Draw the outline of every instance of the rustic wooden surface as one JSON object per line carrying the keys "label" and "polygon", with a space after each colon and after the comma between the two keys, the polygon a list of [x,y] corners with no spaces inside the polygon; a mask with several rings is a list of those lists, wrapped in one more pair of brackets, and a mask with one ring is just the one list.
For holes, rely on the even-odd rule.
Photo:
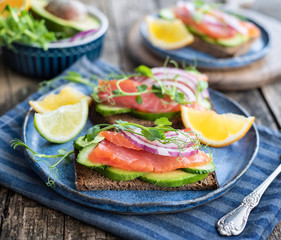
{"label": "rustic wooden surface", "polygon": [[[45,207],[42,205],[16,193],[10,190],[0,186],[0,240],[13,239],[90,239],[121,239],[106,232],[67,216],[61,213]],[[135,65],[129,57],[126,48],[125,41],[127,32],[132,24],[144,15],[155,11],[161,7],[173,4],[172,0],[144,0],[140,1],[136,0],[103,0],[89,1],[86,2],[99,7],[108,17],[110,22],[110,27],[107,36],[102,59],[122,68],[125,71],[130,71],[134,69]],[[256,116],[256,123],[268,126],[274,129],[280,129],[281,125],[281,110],[280,106],[281,94],[281,82],[277,80],[274,84],[268,85],[261,88],[240,92],[233,91],[225,93],[236,100],[247,109],[250,114]],[[23,77],[11,71],[0,62],[0,116],[38,89],[38,82],[34,80]],[[281,8],[281,4],[280,0],[258,0],[252,8],[277,18],[281,20],[280,12]],[[279,223],[268,238],[270,240],[277,240],[281,239],[281,223]]]}
{"label": "rustic wooden surface", "polygon": [[[260,60],[244,67],[233,69],[228,69],[230,68],[220,70],[216,69],[214,70],[203,68],[199,70],[208,75],[210,86],[219,90],[243,90],[256,88],[277,80],[281,77],[281,61],[278,61],[281,54],[280,42],[281,34],[281,22],[275,19],[255,11],[245,10],[240,10],[239,13],[250,18],[265,27],[268,31],[271,37],[271,49],[267,56]],[[144,62],[150,66],[163,66],[163,62],[165,58],[158,56],[156,53],[152,52],[143,39],[140,32],[140,28],[143,18],[142,18],[131,27],[128,34],[127,43],[130,54],[136,62]]]}

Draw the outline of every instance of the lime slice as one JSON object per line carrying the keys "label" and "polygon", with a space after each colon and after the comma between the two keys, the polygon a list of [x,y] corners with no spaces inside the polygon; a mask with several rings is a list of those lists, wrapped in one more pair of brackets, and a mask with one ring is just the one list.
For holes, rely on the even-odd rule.
{"label": "lime slice", "polygon": [[51,142],[56,143],[63,143],[68,141],[72,139],[79,134],[85,125],[88,117],[88,101],[84,98],[79,103],[72,105],[68,105],[60,107],[53,111],[41,114],[35,112],[34,120],[34,124],[38,132],[46,139]]}

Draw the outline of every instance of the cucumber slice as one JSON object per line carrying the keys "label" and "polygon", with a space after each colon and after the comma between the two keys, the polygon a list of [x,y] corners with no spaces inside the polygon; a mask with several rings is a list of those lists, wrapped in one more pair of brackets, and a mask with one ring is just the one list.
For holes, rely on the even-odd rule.
{"label": "cucumber slice", "polygon": [[170,172],[162,173],[149,173],[142,176],[140,178],[144,181],[157,185],[165,187],[179,187],[188,184],[196,182],[205,178],[208,174],[194,174],[185,172],[181,170],[175,170]]}
{"label": "cucumber slice", "polygon": [[168,8],[165,8],[160,10],[158,16],[159,14],[159,17],[164,19],[167,20],[174,20],[175,18],[175,16],[172,10]]}
{"label": "cucumber slice", "polygon": [[166,118],[170,119],[177,117],[180,117],[180,112],[173,112],[157,113],[151,113],[143,112],[134,110],[129,114],[131,114],[136,117],[142,119],[153,121],[157,120],[159,118],[164,117],[168,117]]}
{"label": "cucumber slice", "polygon": [[143,172],[132,171],[126,170],[114,167],[108,167],[103,170],[104,171],[98,171],[102,174],[112,180],[119,181],[125,181],[132,180],[141,176],[147,173]]}
{"label": "cucumber slice", "polygon": [[96,163],[94,163],[88,159],[88,157],[93,150],[97,145],[97,143],[93,143],[83,148],[78,154],[76,159],[78,163],[87,167],[94,168],[98,168],[96,167],[102,168],[100,167],[105,167],[107,166],[102,164]]}
{"label": "cucumber slice", "polygon": [[214,161],[212,161],[207,164],[203,166],[199,167],[191,168],[183,168],[182,170],[189,173],[202,174],[204,174],[212,172],[216,170],[216,168],[213,162]]}
{"label": "cucumber slice", "polygon": [[112,106],[104,104],[97,104],[96,109],[96,111],[105,117],[111,115],[115,114],[119,114],[131,112],[131,109],[129,108],[120,107]]}

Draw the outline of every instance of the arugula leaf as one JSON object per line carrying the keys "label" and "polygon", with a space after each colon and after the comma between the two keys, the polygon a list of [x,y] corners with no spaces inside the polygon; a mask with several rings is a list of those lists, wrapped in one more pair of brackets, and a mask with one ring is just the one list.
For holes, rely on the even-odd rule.
{"label": "arugula leaf", "polygon": [[87,140],[89,142],[95,139],[95,138],[98,134],[100,131],[100,125],[94,125],[93,127],[89,128],[84,138],[84,140]]}
{"label": "arugula leaf", "polygon": [[158,119],[154,122],[156,124],[154,125],[161,126],[171,126],[172,124],[173,123],[169,121],[168,118],[164,117],[162,117]]}
{"label": "arugula leaf", "polygon": [[148,76],[149,77],[153,76],[152,72],[150,68],[144,65],[141,65],[139,66],[134,70],[144,76]]}
{"label": "arugula leaf", "polygon": [[138,86],[137,87],[138,92],[143,92],[147,89],[147,85],[143,85],[145,84]]}
{"label": "arugula leaf", "polygon": [[187,103],[186,98],[185,100],[185,95],[181,92],[176,92],[175,95],[175,99],[174,97],[175,102],[176,102],[183,105]]}
{"label": "arugula leaf", "polygon": [[166,96],[162,93],[161,88],[161,87],[156,85],[152,85],[152,90],[158,91],[153,93],[159,98],[163,98]]}
{"label": "arugula leaf", "polygon": [[136,102],[140,105],[141,105],[143,101],[141,96],[139,95],[137,96],[136,97]]}
{"label": "arugula leaf", "polygon": [[142,133],[144,137],[150,141],[161,140],[165,138],[165,134],[163,130],[152,128],[145,128],[147,129],[142,129],[141,133]]}
{"label": "arugula leaf", "polygon": [[117,95],[122,93],[121,92],[121,91],[117,89],[115,89],[114,91],[113,89],[113,94]]}

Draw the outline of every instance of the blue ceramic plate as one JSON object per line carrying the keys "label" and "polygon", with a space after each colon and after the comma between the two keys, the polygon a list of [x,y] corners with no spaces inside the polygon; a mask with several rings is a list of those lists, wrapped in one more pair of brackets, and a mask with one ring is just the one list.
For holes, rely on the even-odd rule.
{"label": "blue ceramic plate", "polygon": [[[256,127],[253,125],[247,134],[239,141],[227,147],[212,149],[214,157],[214,161],[217,168],[216,172],[220,188],[213,191],[172,191],[170,192],[160,191],[91,191],[85,192],[77,191],[75,185],[75,177],[73,163],[62,163],[58,165],[58,178],[54,179],[55,183],[54,190],[65,197],[82,204],[104,210],[123,213],[136,213],[140,214],[159,213],[174,212],[183,211],[211,201],[219,197],[232,188],[238,181],[250,166],[258,151],[259,139]],[[26,117],[23,129],[24,142],[38,153],[53,154],[57,153],[58,149],[63,148],[70,150],[73,148],[72,141],[64,144],[51,144],[39,135],[34,126],[33,121],[34,111],[30,110]],[[210,90],[211,97],[216,111],[220,113],[231,112],[244,115],[249,115],[240,105],[214,90]],[[54,176],[50,172],[46,164],[33,157],[29,152],[26,152],[28,160],[31,166],[46,183],[49,174],[52,179]],[[84,86],[75,86],[80,90],[88,94],[92,90]],[[86,131],[92,124],[89,120],[80,135],[84,135]],[[56,160],[49,159],[50,163]]]}
{"label": "blue ceramic plate", "polygon": [[266,55],[269,51],[271,46],[271,40],[270,36],[268,32],[264,27],[257,23],[251,20],[248,20],[254,23],[258,26],[261,32],[261,37],[254,43],[249,51],[245,54],[237,57],[229,58],[217,58],[189,47],[186,47],[174,50],[165,50],[161,48],[154,46],[148,39],[147,26],[145,21],[142,22],[140,29],[141,34],[148,48],[156,54],[164,58],[168,56],[173,59],[181,63],[183,62],[194,65],[196,60],[197,66],[202,68],[215,69],[225,69],[236,68],[248,65],[260,59]]}

